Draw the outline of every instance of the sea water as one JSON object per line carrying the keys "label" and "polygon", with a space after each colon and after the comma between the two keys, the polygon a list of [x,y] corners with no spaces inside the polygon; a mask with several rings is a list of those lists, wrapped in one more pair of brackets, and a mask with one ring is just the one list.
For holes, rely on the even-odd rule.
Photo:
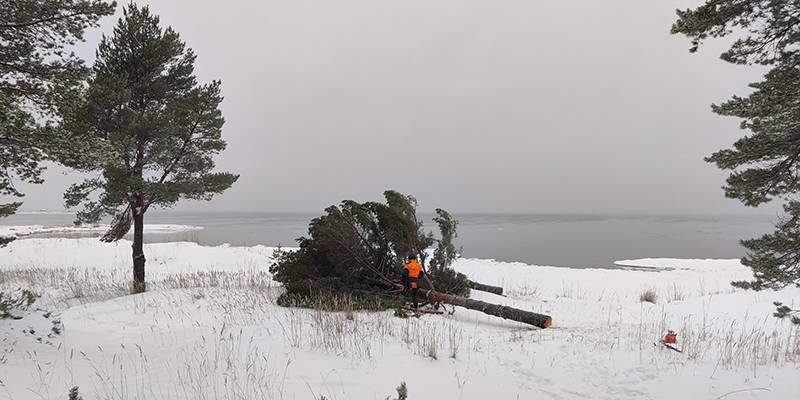
{"label": "sea water", "polygon": [[510,262],[517,261],[535,265],[563,266],[579,268],[611,268],[617,260],[645,258],[723,259],[741,258],[746,255],[746,249],[739,244],[740,240],[758,237],[774,231],[774,216],[708,215],[619,215],[597,214],[531,214],[525,215],[471,215],[455,216],[460,222],[458,231],[464,257],[487,258]]}
{"label": "sea water", "polygon": [[[613,261],[642,258],[725,259],[742,258],[747,250],[739,245],[739,240],[758,237],[774,231],[775,216],[729,215],[622,215],[600,214],[462,214],[452,213],[453,218],[459,221],[455,243],[463,249],[462,257],[541,265],[581,268],[613,268]],[[151,210],[145,216],[145,224],[170,224],[194,226],[204,228],[180,233],[146,235],[145,242],[172,241],[193,241],[203,245],[214,246],[226,243],[237,246],[251,246],[255,245],[295,247],[297,238],[308,235],[308,223],[322,213],[226,212],[178,212],[167,210]],[[21,213],[1,220],[0,225],[35,225],[56,226],[71,225],[75,215],[62,213]],[[420,214],[426,231],[439,232],[431,214]]]}

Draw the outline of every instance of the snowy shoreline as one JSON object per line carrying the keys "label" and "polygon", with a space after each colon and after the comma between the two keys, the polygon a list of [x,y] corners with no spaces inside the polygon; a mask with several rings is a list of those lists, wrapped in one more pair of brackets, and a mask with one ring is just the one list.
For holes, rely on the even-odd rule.
{"label": "snowy shoreline", "polygon": [[[24,318],[0,320],[3,348],[0,358],[0,399],[44,398],[65,399],[70,388],[77,386],[84,398],[269,398],[386,399],[401,382],[406,382],[411,399],[537,398],[542,399],[597,398],[622,399],[795,399],[800,395],[800,330],[771,316],[776,300],[797,307],[800,289],[758,292],[735,290],[728,282],[752,277],[750,271],[736,260],[696,260],[662,259],[620,260],[627,264],[660,270],[573,269],[461,258],[453,266],[474,281],[505,287],[505,297],[473,290],[475,299],[548,314],[553,318],[553,327],[542,330],[465,309],[448,309],[446,314],[397,319],[392,311],[340,313],[278,307],[274,301],[281,289],[268,275],[273,247],[203,246],[188,242],[146,243],[148,292],[132,296],[125,292],[131,276],[130,241],[105,244],[93,238],[23,238],[0,249],[0,291],[30,290],[41,296],[31,309],[14,311]],[[663,348],[658,342],[669,329],[677,332],[680,353]],[[646,290],[655,293],[655,303],[639,301]]]}
{"label": "snowy shoreline", "polygon": [[[40,235],[63,235],[64,238],[68,238],[78,235],[87,235],[91,234],[102,235],[109,229],[109,224],[99,224],[97,225],[61,226],[35,225],[0,225],[0,237],[24,237]],[[146,224],[144,228],[144,233],[178,233],[191,231],[202,230],[202,227],[186,225],[154,224]]]}

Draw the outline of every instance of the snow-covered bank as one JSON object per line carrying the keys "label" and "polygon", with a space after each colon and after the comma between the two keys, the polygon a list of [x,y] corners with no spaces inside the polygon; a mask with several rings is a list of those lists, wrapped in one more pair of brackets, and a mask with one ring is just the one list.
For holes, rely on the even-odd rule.
{"label": "snow-covered bank", "polygon": [[[92,234],[101,235],[108,231],[110,225],[104,224],[96,225],[58,226],[34,225],[0,225],[0,237],[23,237],[39,235],[48,235],[64,237],[68,238],[72,236],[78,237]],[[202,227],[183,225],[155,224],[147,224],[144,229],[144,233],[178,233],[203,229]]]}
{"label": "snow-covered bank", "polygon": [[[553,327],[541,330],[464,309],[449,309],[452,313],[398,319],[392,311],[335,313],[277,307],[274,301],[281,289],[268,276],[272,247],[199,246],[193,243],[145,244],[149,293],[125,295],[130,276],[130,241],[104,244],[95,239],[21,239],[0,250],[0,290],[13,291],[23,287],[42,295],[35,305],[45,310],[17,311],[25,318],[0,320],[3,350],[0,356],[0,399],[66,399],[69,388],[78,386],[84,399],[320,399],[386,399],[402,381],[407,383],[410,399],[575,399],[791,399],[800,398],[800,332],[788,322],[771,318],[774,300],[798,306],[800,290],[791,288],[776,292],[733,291],[728,282],[751,277],[749,271],[736,260],[627,260],[643,266],[670,266],[672,270],[648,271],[558,268],[460,258],[454,267],[476,281],[506,287],[506,297],[473,291],[474,298],[552,315]],[[678,333],[679,354],[657,343],[670,328]],[[655,292],[656,304],[639,301],[646,291]]]}

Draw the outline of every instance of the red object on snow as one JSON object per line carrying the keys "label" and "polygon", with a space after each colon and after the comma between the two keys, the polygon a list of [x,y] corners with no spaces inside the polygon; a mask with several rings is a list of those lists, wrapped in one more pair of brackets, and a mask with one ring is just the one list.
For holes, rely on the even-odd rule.
{"label": "red object on snow", "polygon": [[676,342],[676,334],[672,331],[670,330],[667,334],[664,339],[664,343],[668,343],[675,344]]}

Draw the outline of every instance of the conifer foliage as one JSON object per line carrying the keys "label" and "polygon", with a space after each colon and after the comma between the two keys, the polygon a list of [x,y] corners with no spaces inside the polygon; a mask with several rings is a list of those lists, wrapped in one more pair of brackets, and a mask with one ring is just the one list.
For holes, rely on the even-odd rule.
{"label": "conifer foliage", "polygon": [[[401,275],[408,254],[417,254],[421,264],[425,265],[426,255],[425,250],[437,243],[432,233],[426,233],[423,228],[423,221],[416,216],[417,201],[413,198],[392,190],[384,192],[386,203],[372,202],[360,203],[350,200],[342,201],[339,206],[331,206],[326,209],[326,214],[312,220],[309,225],[309,237],[298,238],[299,249],[295,251],[279,251],[270,270],[276,280],[282,283],[293,300],[302,300],[328,294],[343,294],[384,293],[394,290]],[[449,293],[469,293],[467,277],[448,268],[448,264],[440,264],[436,267],[451,274],[440,274],[442,280],[433,279],[433,285],[446,287]],[[451,224],[453,236],[456,223],[444,212]]]}
{"label": "conifer foliage", "polygon": [[469,287],[475,287],[468,281],[465,287],[458,273],[449,267],[460,255],[463,249],[455,247],[453,240],[458,237],[457,232],[458,221],[453,219],[449,213],[442,209],[436,209],[437,216],[433,220],[439,225],[440,237],[437,241],[430,264],[429,275],[433,281],[437,282],[437,286],[438,290],[444,293],[448,293],[465,296],[469,293]]}
{"label": "conifer foliage", "polygon": [[73,168],[96,174],[91,178],[71,186],[65,194],[66,206],[73,207],[83,204],[83,209],[77,213],[78,222],[93,222],[122,208],[130,207],[134,230],[133,245],[133,292],[145,290],[145,257],[142,249],[144,213],[153,205],[171,207],[180,199],[210,200],[214,194],[220,194],[238,180],[238,175],[211,172],[215,165],[212,157],[225,149],[226,143],[220,138],[224,120],[218,107],[222,100],[219,81],[203,85],[198,84],[193,73],[194,54],[180,39],[179,34],[170,27],[163,29],[159,26],[159,17],[151,14],[148,8],[131,3],[123,9],[124,13],[110,37],[103,37],[97,51],[97,57],[83,103],[76,107],[66,125],[75,133],[107,146],[112,157],[101,163],[70,163]]}
{"label": "conifer foliage", "polygon": [[694,10],[676,11],[679,18],[672,28],[672,32],[686,35],[692,42],[691,52],[697,51],[704,40],[735,34],[742,34],[720,58],[736,65],[758,64],[772,67],[763,80],[749,85],[755,90],[747,97],[736,96],[721,105],[712,105],[713,113],[742,118],[741,128],[752,132],[733,143],[733,148],[720,150],[705,160],[731,172],[723,189],[727,197],[737,199],[746,205],[755,207],[775,199],[784,200],[785,215],[776,225],[776,231],[760,238],[740,241],[749,250],[742,262],[753,270],[755,280],[734,282],[735,286],[759,290],[767,288],[777,289],[793,284],[800,287],[800,160],[800,42],[800,3],[787,0],[708,0]]}
{"label": "conifer foliage", "polygon": [[[42,183],[40,162],[45,159],[85,159],[94,153],[81,142],[59,128],[60,114],[74,99],[77,89],[87,77],[89,70],[81,59],[66,50],[82,39],[85,28],[96,27],[101,16],[112,15],[117,4],[93,0],[0,0],[0,195],[24,196],[13,184],[14,180],[37,184]],[[0,218],[13,214],[22,202],[0,204]]]}

